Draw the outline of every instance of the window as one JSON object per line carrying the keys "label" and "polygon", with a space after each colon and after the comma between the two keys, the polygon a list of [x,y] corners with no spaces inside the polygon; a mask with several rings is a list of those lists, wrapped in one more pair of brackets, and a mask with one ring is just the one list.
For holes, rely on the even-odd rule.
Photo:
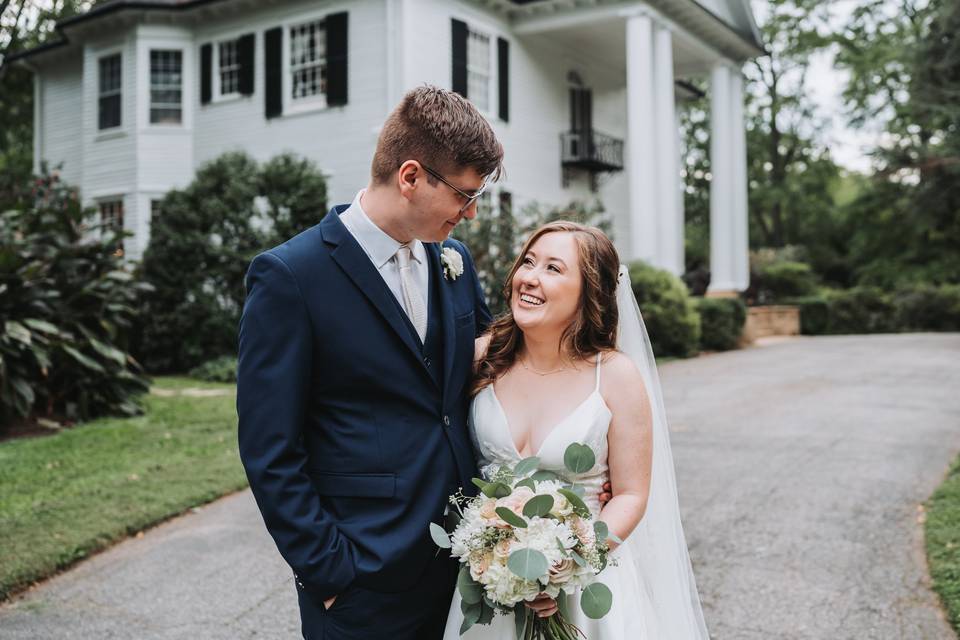
{"label": "window", "polygon": [[218,43],[218,50],[219,87],[218,95],[222,97],[240,94],[240,66],[238,47],[238,40],[229,40]]}
{"label": "window", "polygon": [[488,111],[490,107],[491,51],[490,36],[468,27],[467,50],[467,94],[476,107],[483,111]]}
{"label": "window", "polygon": [[111,230],[118,233],[115,255],[123,256],[123,239],[122,234],[124,227],[124,220],[123,199],[114,199],[116,200],[102,201],[98,204],[103,231]]}
{"label": "window", "polygon": [[290,56],[291,96],[294,101],[315,98],[325,98],[327,87],[326,31],[324,21],[321,20],[290,27]]}
{"label": "window", "polygon": [[182,52],[178,50],[150,50],[150,124],[179,124],[182,120]]}
{"label": "window", "polygon": [[99,59],[98,127],[102,130],[121,126],[121,93],[122,75],[121,54],[115,54]]}

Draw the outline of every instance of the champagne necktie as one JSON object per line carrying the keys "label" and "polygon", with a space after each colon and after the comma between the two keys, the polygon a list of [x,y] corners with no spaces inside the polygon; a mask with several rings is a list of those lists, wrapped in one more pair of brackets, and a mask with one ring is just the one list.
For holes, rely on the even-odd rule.
{"label": "champagne necktie", "polygon": [[423,343],[425,339],[427,325],[427,312],[425,302],[418,283],[418,279],[412,267],[412,253],[408,244],[402,244],[396,253],[399,269],[403,304],[409,318]]}

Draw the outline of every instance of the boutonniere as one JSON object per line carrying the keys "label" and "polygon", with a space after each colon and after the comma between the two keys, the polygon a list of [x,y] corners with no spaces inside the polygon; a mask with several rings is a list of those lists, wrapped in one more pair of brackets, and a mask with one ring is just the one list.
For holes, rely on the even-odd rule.
{"label": "boutonniere", "polygon": [[462,256],[455,249],[448,247],[443,247],[441,255],[441,260],[443,267],[444,279],[455,280],[463,273],[464,269]]}

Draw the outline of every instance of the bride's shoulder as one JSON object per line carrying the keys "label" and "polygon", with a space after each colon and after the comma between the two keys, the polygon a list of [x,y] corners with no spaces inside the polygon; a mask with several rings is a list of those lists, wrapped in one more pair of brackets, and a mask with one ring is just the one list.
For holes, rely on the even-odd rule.
{"label": "bride's shoulder", "polygon": [[621,390],[628,391],[636,389],[637,385],[643,385],[643,378],[632,359],[622,352],[615,350],[611,350],[601,353],[601,387],[614,395]]}

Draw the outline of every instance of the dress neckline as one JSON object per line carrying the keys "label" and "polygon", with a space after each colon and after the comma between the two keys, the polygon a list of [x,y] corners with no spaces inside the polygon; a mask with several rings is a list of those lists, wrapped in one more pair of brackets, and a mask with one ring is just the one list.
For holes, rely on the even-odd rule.
{"label": "dress neckline", "polygon": [[[609,412],[609,408],[600,393],[600,374],[601,354],[597,353],[595,368],[595,386],[592,392],[566,415],[552,426],[544,439],[533,456],[539,457],[546,444],[559,428],[586,405],[594,396],[599,397],[603,407]],[[497,395],[492,382],[489,387],[494,402],[499,410],[507,439],[510,443],[511,448],[518,458],[523,458],[515,442],[509,419],[504,408]]]}

